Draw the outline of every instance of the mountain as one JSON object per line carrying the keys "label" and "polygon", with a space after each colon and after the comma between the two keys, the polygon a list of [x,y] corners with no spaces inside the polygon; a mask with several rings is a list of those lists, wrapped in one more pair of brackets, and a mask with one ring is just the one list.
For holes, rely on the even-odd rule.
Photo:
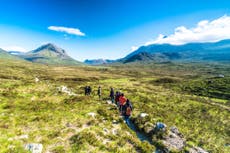
{"label": "mountain", "polygon": [[68,55],[64,49],[60,48],[53,44],[49,43],[44,45],[32,51],[26,53],[20,54],[18,55],[21,57],[29,61],[39,63],[45,64],[60,65],[81,65],[82,63],[78,61],[75,60]]}
{"label": "mountain", "polygon": [[141,52],[130,56],[127,58],[120,60],[124,63],[137,62],[149,62],[153,61],[164,62],[179,58],[181,58],[179,57],[182,56],[177,53],[173,53],[175,52],[171,53],[170,52],[168,53],[157,53],[153,54],[146,52]]}
{"label": "mountain", "polygon": [[84,61],[85,64],[92,65],[97,65],[108,64],[114,62],[114,60],[104,59],[94,59],[90,60],[88,59]]}
{"label": "mountain", "polygon": [[0,58],[2,59],[6,59],[19,60],[24,60],[18,57],[19,56],[12,55],[8,52],[0,48]]}
{"label": "mountain", "polygon": [[154,44],[146,46],[142,46],[122,59],[120,60],[124,63],[136,61],[147,61],[151,60],[156,61],[179,60],[195,60],[216,61],[230,61],[230,40],[222,40],[222,41],[210,43],[190,43],[182,45],[160,44]]}

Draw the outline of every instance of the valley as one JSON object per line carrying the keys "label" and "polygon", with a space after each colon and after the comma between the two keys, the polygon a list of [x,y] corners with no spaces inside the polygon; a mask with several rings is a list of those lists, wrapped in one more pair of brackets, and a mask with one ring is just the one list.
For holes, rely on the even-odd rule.
{"label": "valley", "polygon": [[[131,118],[138,130],[144,132],[158,122],[164,122],[168,127],[176,126],[187,141],[185,147],[179,152],[189,152],[190,149],[196,146],[200,147],[209,152],[217,153],[221,152],[226,153],[230,151],[229,145],[230,139],[230,110],[229,86],[230,76],[230,64],[210,62],[205,63],[201,62],[193,62],[182,63],[178,62],[154,63],[141,63],[102,65],[103,66],[66,66],[44,65],[21,60],[16,60],[0,59],[0,141],[1,143],[0,150],[5,153],[12,152],[27,152],[24,148],[25,144],[32,143],[38,143],[43,145],[43,152],[51,152],[55,153],[72,152],[152,152],[159,148],[164,147],[161,139],[152,135],[150,137],[154,142],[154,146],[145,141],[140,141],[135,132],[128,127],[120,116],[116,107],[107,103],[110,87],[114,87],[115,91],[120,90],[131,100],[134,108]],[[91,86],[93,91],[91,96],[84,96],[84,87],[87,85]],[[97,88],[99,84],[102,88],[102,100],[99,100],[97,94]],[[142,112],[148,115],[141,119],[139,117]],[[64,85],[72,94],[61,89]]]}

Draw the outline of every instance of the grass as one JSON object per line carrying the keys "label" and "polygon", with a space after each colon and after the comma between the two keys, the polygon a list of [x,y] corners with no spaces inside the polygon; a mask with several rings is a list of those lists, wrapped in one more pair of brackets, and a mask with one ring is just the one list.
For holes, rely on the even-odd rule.
{"label": "grass", "polygon": [[[229,101],[228,96],[217,96],[217,90],[222,95],[228,95],[229,90],[229,65],[219,65],[209,63],[208,66],[201,63],[187,63],[183,65],[179,63],[140,65],[121,65],[101,67],[58,67],[35,64],[19,61],[8,61],[0,60],[0,67],[0,152],[26,152],[23,147],[27,143],[42,143],[44,147],[44,152],[49,151],[55,153],[70,152],[152,152],[156,148],[146,142],[141,142],[136,136],[135,132],[129,129],[119,116],[116,107],[107,104],[105,100],[99,101],[96,94],[99,84],[102,88],[103,99],[108,98],[110,87],[120,90],[132,101],[134,108],[132,118],[137,119],[138,115],[143,112],[149,114],[147,120],[137,121],[137,125],[140,130],[144,130],[148,126],[160,121],[165,123],[169,126],[176,125],[188,141],[189,146],[199,146],[213,153],[226,153],[230,151],[229,147],[224,146],[230,142],[230,115],[229,110],[218,105],[210,105],[210,102],[214,102],[229,108]],[[224,74],[226,78],[214,78],[214,85],[208,90],[213,92],[203,92],[199,95],[191,89],[197,88],[206,89],[206,78],[211,78],[220,73]],[[78,96],[70,96],[65,93],[59,92],[57,88],[64,85],[71,89]],[[93,94],[89,97],[84,95],[84,86],[89,85],[93,88]],[[89,115],[90,112],[96,113],[95,118]],[[18,138],[22,135],[28,135],[28,139],[24,138]],[[36,76],[41,81],[35,82]],[[188,91],[186,87],[191,87]],[[114,120],[118,122],[115,125]]]}

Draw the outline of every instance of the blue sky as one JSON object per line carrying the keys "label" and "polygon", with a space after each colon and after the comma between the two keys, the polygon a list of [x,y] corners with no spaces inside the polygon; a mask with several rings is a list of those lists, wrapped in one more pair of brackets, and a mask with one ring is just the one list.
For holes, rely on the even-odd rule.
{"label": "blue sky", "polygon": [[[116,59],[124,56],[131,52],[135,48],[141,45],[159,42],[173,43],[177,44],[195,41],[214,41],[223,38],[230,38],[229,34],[213,37],[212,33],[206,31],[216,31],[211,27],[213,21],[220,19],[221,24],[229,21],[230,1],[226,0],[0,0],[1,7],[0,12],[0,48],[4,48],[8,49],[15,48],[28,51],[36,48],[45,43],[51,42],[65,49],[69,55],[80,61],[87,59],[101,58]],[[200,29],[202,23],[209,29],[198,35],[200,39],[189,39],[195,35],[185,35],[191,37],[184,40],[177,40],[181,33],[185,34],[189,30],[193,32],[194,28]],[[169,38],[163,40],[159,34],[170,36]],[[198,22],[208,19],[208,23],[202,22],[198,27]],[[228,24],[226,27],[229,28]]]}

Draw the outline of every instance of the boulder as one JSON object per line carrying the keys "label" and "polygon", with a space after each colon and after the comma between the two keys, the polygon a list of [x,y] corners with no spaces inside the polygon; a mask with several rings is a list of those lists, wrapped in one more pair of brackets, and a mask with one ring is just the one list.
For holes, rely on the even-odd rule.
{"label": "boulder", "polygon": [[182,135],[176,127],[171,127],[168,133],[162,141],[165,146],[167,150],[172,151],[172,150],[176,151],[180,151],[184,148],[186,144],[186,140],[184,139]]}
{"label": "boulder", "polygon": [[165,146],[169,151],[173,150],[180,151],[185,147],[186,143],[185,139],[184,139],[177,135],[173,133],[170,133],[169,136],[168,136],[162,141]]}

